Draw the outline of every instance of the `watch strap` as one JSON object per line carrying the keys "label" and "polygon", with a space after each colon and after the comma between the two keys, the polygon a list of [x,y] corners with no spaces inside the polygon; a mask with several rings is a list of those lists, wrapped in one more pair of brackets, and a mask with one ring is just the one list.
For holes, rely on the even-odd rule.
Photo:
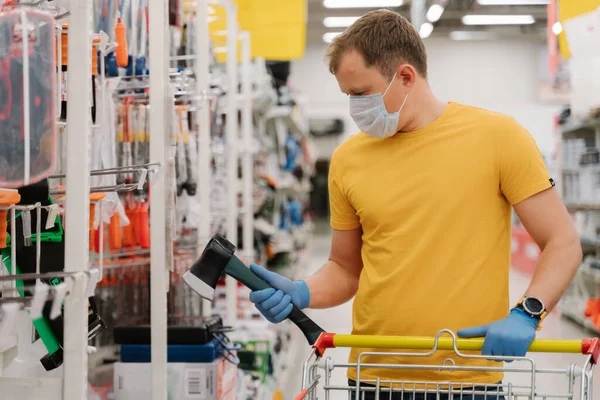
{"label": "watch strap", "polygon": [[[544,305],[544,309],[542,313],[538,316],[531,315],[531,316],[539,319],[539,322],[537,330],[540,331],[542,328],[542,322],[546,317],[548,313]],[[527,311],[524,306],[524,302],[527,298],[529,296],[523,296],[516,305],[515,307],[521,309],[527,313]]]}

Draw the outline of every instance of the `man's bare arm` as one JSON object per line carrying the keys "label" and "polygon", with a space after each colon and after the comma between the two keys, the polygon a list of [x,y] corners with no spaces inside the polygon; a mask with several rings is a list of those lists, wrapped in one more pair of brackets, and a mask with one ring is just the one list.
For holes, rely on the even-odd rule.
{"label": "man's bare arm", "polygon": [[363,266],[361,254],[362,242],[362,233],[361,228],[345,231],[337,230],[333,231],[331,251],[328,262],[321,267],[315,274],[306,280],[310,291],[310,308],[328,308],[337,306],[346,302],[353,298],[357,291],[359,279]]}
{"label": "man's bare arm", "polygon": [[582,260],[582,251],[579,237],[572,220],[560,198],[556,190],[552,188],[537,194],[515,205],[515,210],[524,226],[532,238],[540,248],[542,252],[530,285],[525,295],[537,297],[544,302],[548,311],[554,308],[564,293],[575,274]]}

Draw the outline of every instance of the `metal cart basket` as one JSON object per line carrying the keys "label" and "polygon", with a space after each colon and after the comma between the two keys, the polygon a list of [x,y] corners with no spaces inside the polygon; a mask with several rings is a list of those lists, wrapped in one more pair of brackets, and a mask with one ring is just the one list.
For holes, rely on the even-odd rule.
{"label": "metal cart basket", "polygon": [[[392,400],[441,400],[546,399],[593,400],[592,387],[593,370],[600,354],[600,343],[597,338],[580,340],[534,340],[528,352],[553,353],[582,353],[580,365],[570,365],[563,368],[539,368],[531,357],[492,357],[463,353],[469,351],[481,351],[484,339],[460,339],[450,330],[442,330],[434,337],[407,337],[344,335],[325,333],[321,335],[303,365],[302,382],[302,391],[295,399],[316,400],[319,387],[326,400],[331,399],[334,392],[339,397],[358,400],[369,399]],[[433,382],[374,380],[361,379],[361,373],[372,368],[385,369],[399,369],[415,371],[460,371],[501,372],[506,374],[504,382],[497,384],[486,384],[445,381]],[[334,347],[379,349],[383,352],[364,352],[359,355],[356,363],[337,363],[324,355],[326,349]],[[336,386],[331,384],[331,373],[339,369],[356,369],[356,383],[352,385]],[[410,357],[420,361],[409,364],[369,364],[362,361],[364,356],[375,356]],[[513,362],[492,366],[461,366],[455,361],[461,359],[483,359]],[[441,364],[427,363],[427,358],[441,350],[449,351],[450,356]],[[553,383],[552,388],[546,390],[541,382],[549,380]],[[402,348],[402,352],[382,351]]]}

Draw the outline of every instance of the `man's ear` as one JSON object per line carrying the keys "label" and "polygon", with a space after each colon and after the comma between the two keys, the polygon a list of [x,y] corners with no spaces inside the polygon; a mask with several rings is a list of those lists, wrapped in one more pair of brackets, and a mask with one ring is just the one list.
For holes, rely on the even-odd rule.
{"label": "man's ear", "polygon": [[407,88],[412,88],[416,82],[417,72],[414,67],[408,64],[403,64],[398,67],[397,72],[397,78],[401,80],[402,84]]}

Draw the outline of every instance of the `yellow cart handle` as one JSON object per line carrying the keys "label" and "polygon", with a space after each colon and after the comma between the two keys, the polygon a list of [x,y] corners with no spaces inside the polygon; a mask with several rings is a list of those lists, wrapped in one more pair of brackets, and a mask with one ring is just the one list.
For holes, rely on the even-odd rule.
{"label": "yellow cart handle", "polygon": [[[456,349],[460,351],[481,351],[484,342],[484,338],[467,339],[444,337],[428,337],[406,336],[348,335],[323,332],[313,347],[321,357],[326,349],[338,347],[349,348],[394,349],[409,350],[433,350],[437,341],[437,350],[454,350],[456,345]],[[592,355],[595,362],[600,354],[600,343],[598,338],[578,340],[552,340],[540,339],[534,340],[529,348],[529,352],[558,353],[578,353]]]}

